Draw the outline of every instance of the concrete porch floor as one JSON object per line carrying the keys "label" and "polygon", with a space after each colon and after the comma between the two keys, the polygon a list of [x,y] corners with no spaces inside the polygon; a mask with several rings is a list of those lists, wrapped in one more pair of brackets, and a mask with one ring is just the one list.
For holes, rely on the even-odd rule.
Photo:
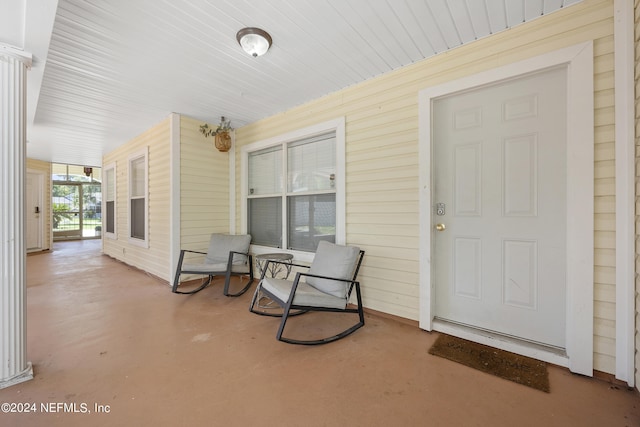
{"label": "concrete porch floor", "polygon": [[[640,426],[640,398],[638,392],[603,380],[577,376],[560,367],[549,366],[551,393],[537,391],[428,354],[437,335],[391,319],[367,314],[365,326],[343,340],[323,346],[294,346],[274,340],[279,320],[248,313],[248,307],[254,286],[240,298],[223,297],[221,281],[193,296],[173,295],[165,282],[100,254],[100,241],[56,242],[53,252],[28,256],[28,360],[34,364],[34,380],[0,390],[0,403],[36,404],[36,413],[0,414],[0,426],[273,426]],[[57,411],[45,413],[42,405]]]}

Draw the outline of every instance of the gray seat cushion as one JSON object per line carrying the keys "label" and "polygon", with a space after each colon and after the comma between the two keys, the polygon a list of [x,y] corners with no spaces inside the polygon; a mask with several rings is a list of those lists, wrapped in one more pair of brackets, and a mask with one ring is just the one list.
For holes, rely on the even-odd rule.
{"label": "gray seat cushion", "polygon": [[[346,246],[334,244],[326,241],[320,241],[312,264],[309,270],[309,274],[312,274],[350,280],[352,279],[359,256],[360,248],[353,246]],[[349,284],[347,283],[333,280],[307,277],[305,282],[322,292],[341,298],[346,298]]]}
{"label": "gray seat cushion", "polygon": [[[215,233],[211,235],[209,246],[205,260],[205,264],[217,264],[222,263],[226,264],[228,262],[229,252],[232,251],[243,253],[248,253],[251,240],[251,235],[237,235],[215,234]],[[233,264],[243,264],[247,263],[247,256],[235,255],[233,259]],[[226,270],[226,267],[221,270]]]}
{"label": "gray seat cushion", "polygon": [[[340,298],[320,291],[304,282],[300,282],[297,289],[294,297],[293,304],[317,307],[325,307],[343,309],[346,307],[347,301],[346,297]],[[262,288],[270,292],[282,301],[287,302],[293,285],[292,281],[267,277],[265,276],[262,281]]]}
{"label": "gray seat cushion", "polygon": [[[226,272],[227,268],[227,262],[223,263],[210,264],[204,263],[199,264],[193,263],[183,263],[182,266],[181,271],[185,272],[196,273],[201,273],[206,274],[212,272],[222,273]],[[249,266],[246,264],[233,264],[231,269],[232,273],[249,273]]]}

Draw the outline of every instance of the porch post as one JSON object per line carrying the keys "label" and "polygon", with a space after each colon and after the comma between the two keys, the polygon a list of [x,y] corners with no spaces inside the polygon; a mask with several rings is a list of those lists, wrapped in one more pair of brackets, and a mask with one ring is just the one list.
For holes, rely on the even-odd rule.
{"label": "porch post", "polygon": [[0,389],[28,380],[33,378],[32,364],[26,360],[26,256],[25,233],[25,179],[26,161],[25,156],[26,134],[26,73],[31,64],[31,56],[19,50],[0,44],[0,234]]}

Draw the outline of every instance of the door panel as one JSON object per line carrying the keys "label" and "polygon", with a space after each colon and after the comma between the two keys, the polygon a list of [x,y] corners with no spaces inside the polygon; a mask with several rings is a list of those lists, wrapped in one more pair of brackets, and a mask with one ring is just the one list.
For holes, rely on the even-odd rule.
{"label": "door panel", "polygon": [[438,99],[433,102],[433,143],[434,203],[444,203],[444,215],[433,215],[433,221],[444,225],[434,235],[435,314],[438,318],[561,348],[565,347],[566,281],[566,67],[545,71]]}
{"label": "door panel", "polygon": [[454,200],[455,214],[458,216],[481,216],[481,211],[482,192],[481,181],[482,174],[481,170],[482,148],[480,143],[473,143],[454,147]]}
{"label": "door panel", "polygon": [[42,174],[28,172],[26,182],[26,242],[28,251],[32,251],[42,249],[43,232],[42,209],[44,178]]}
{"label": "door panel", "polygon": [[504,203],[503,216],[526,216],[535,217],[537,213],[538,188],[537,167],[537,133],[515,137],[505,138],[503,148],[504,183],[502,199]]}
{"label": "door panel", "polygon": [[454,271],[453,283],[455,296],[462,297],[472,298],[480,300],[482,296],[482,276],[481,272],[482,258],[482,243],[481,239],[475,238],[461,238],[459,237],[454,239],[454,257],[453,261]]}

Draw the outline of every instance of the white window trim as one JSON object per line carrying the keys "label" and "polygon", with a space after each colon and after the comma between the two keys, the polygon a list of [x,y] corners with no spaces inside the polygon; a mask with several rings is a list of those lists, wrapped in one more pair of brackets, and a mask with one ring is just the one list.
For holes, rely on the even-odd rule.
{"label": "white window trim", "polygon": [[113,184],[112,182],[114,193],[114,214],[113,212],[114,220],[114,232],[107,232],[106,223],[105,219],[106,219],[108,215],[107,206],[108,201],[106,197],[107,190],[106,188],[103,189],[103,193],[105,197],[103,197],[103,203],[102,210],[103,216],[102,220],[104,233],[103,234],[106,238],[117,239],[117,173],[116,164],[117,163],[113,162],[104,167],[102,172],[103,174],[103,184],[106,179],[107,175],[107,171],[113,169]]}
{"label": "white window trim", "polygon": [[[130,244],[146,248],[149,248],[149,224],[148,205],[149,201],[148,192],[148,147],[143,148],[143,149],[131,154],[128,158],[128,194],[127,198],[128,210],[127,214],[128,234],[128,241]],[[144,190],[145,196],[145,202],[144,206],[145,212],[145,239],[135,238],[131,237],[131,201],[132,187],[131,189],[132,181],[132,170],[131,165],[133,160],[136,160],[142,157],[144,158],[144,170],[145,186]]]}
{"label": "white window trim", "polygon": [[[346,244],[346,236],[345,177],[345,121],[344,116],[336,119],[328,121],[246,145],[241,148],[241,233],[247,233],[247,221],[248,215],[247,211],[248,163],[249,153],[273,146],[295,141],[329,132],[335,131],[336,147],[336,185],[335,189],[336,201],[336,244]],[[276,249],[272,247],[252,245],[251,250],[255,255],[274,251],[293,254],[295,260],[305,262],[312,262],[315,253],[280,248]]]}

